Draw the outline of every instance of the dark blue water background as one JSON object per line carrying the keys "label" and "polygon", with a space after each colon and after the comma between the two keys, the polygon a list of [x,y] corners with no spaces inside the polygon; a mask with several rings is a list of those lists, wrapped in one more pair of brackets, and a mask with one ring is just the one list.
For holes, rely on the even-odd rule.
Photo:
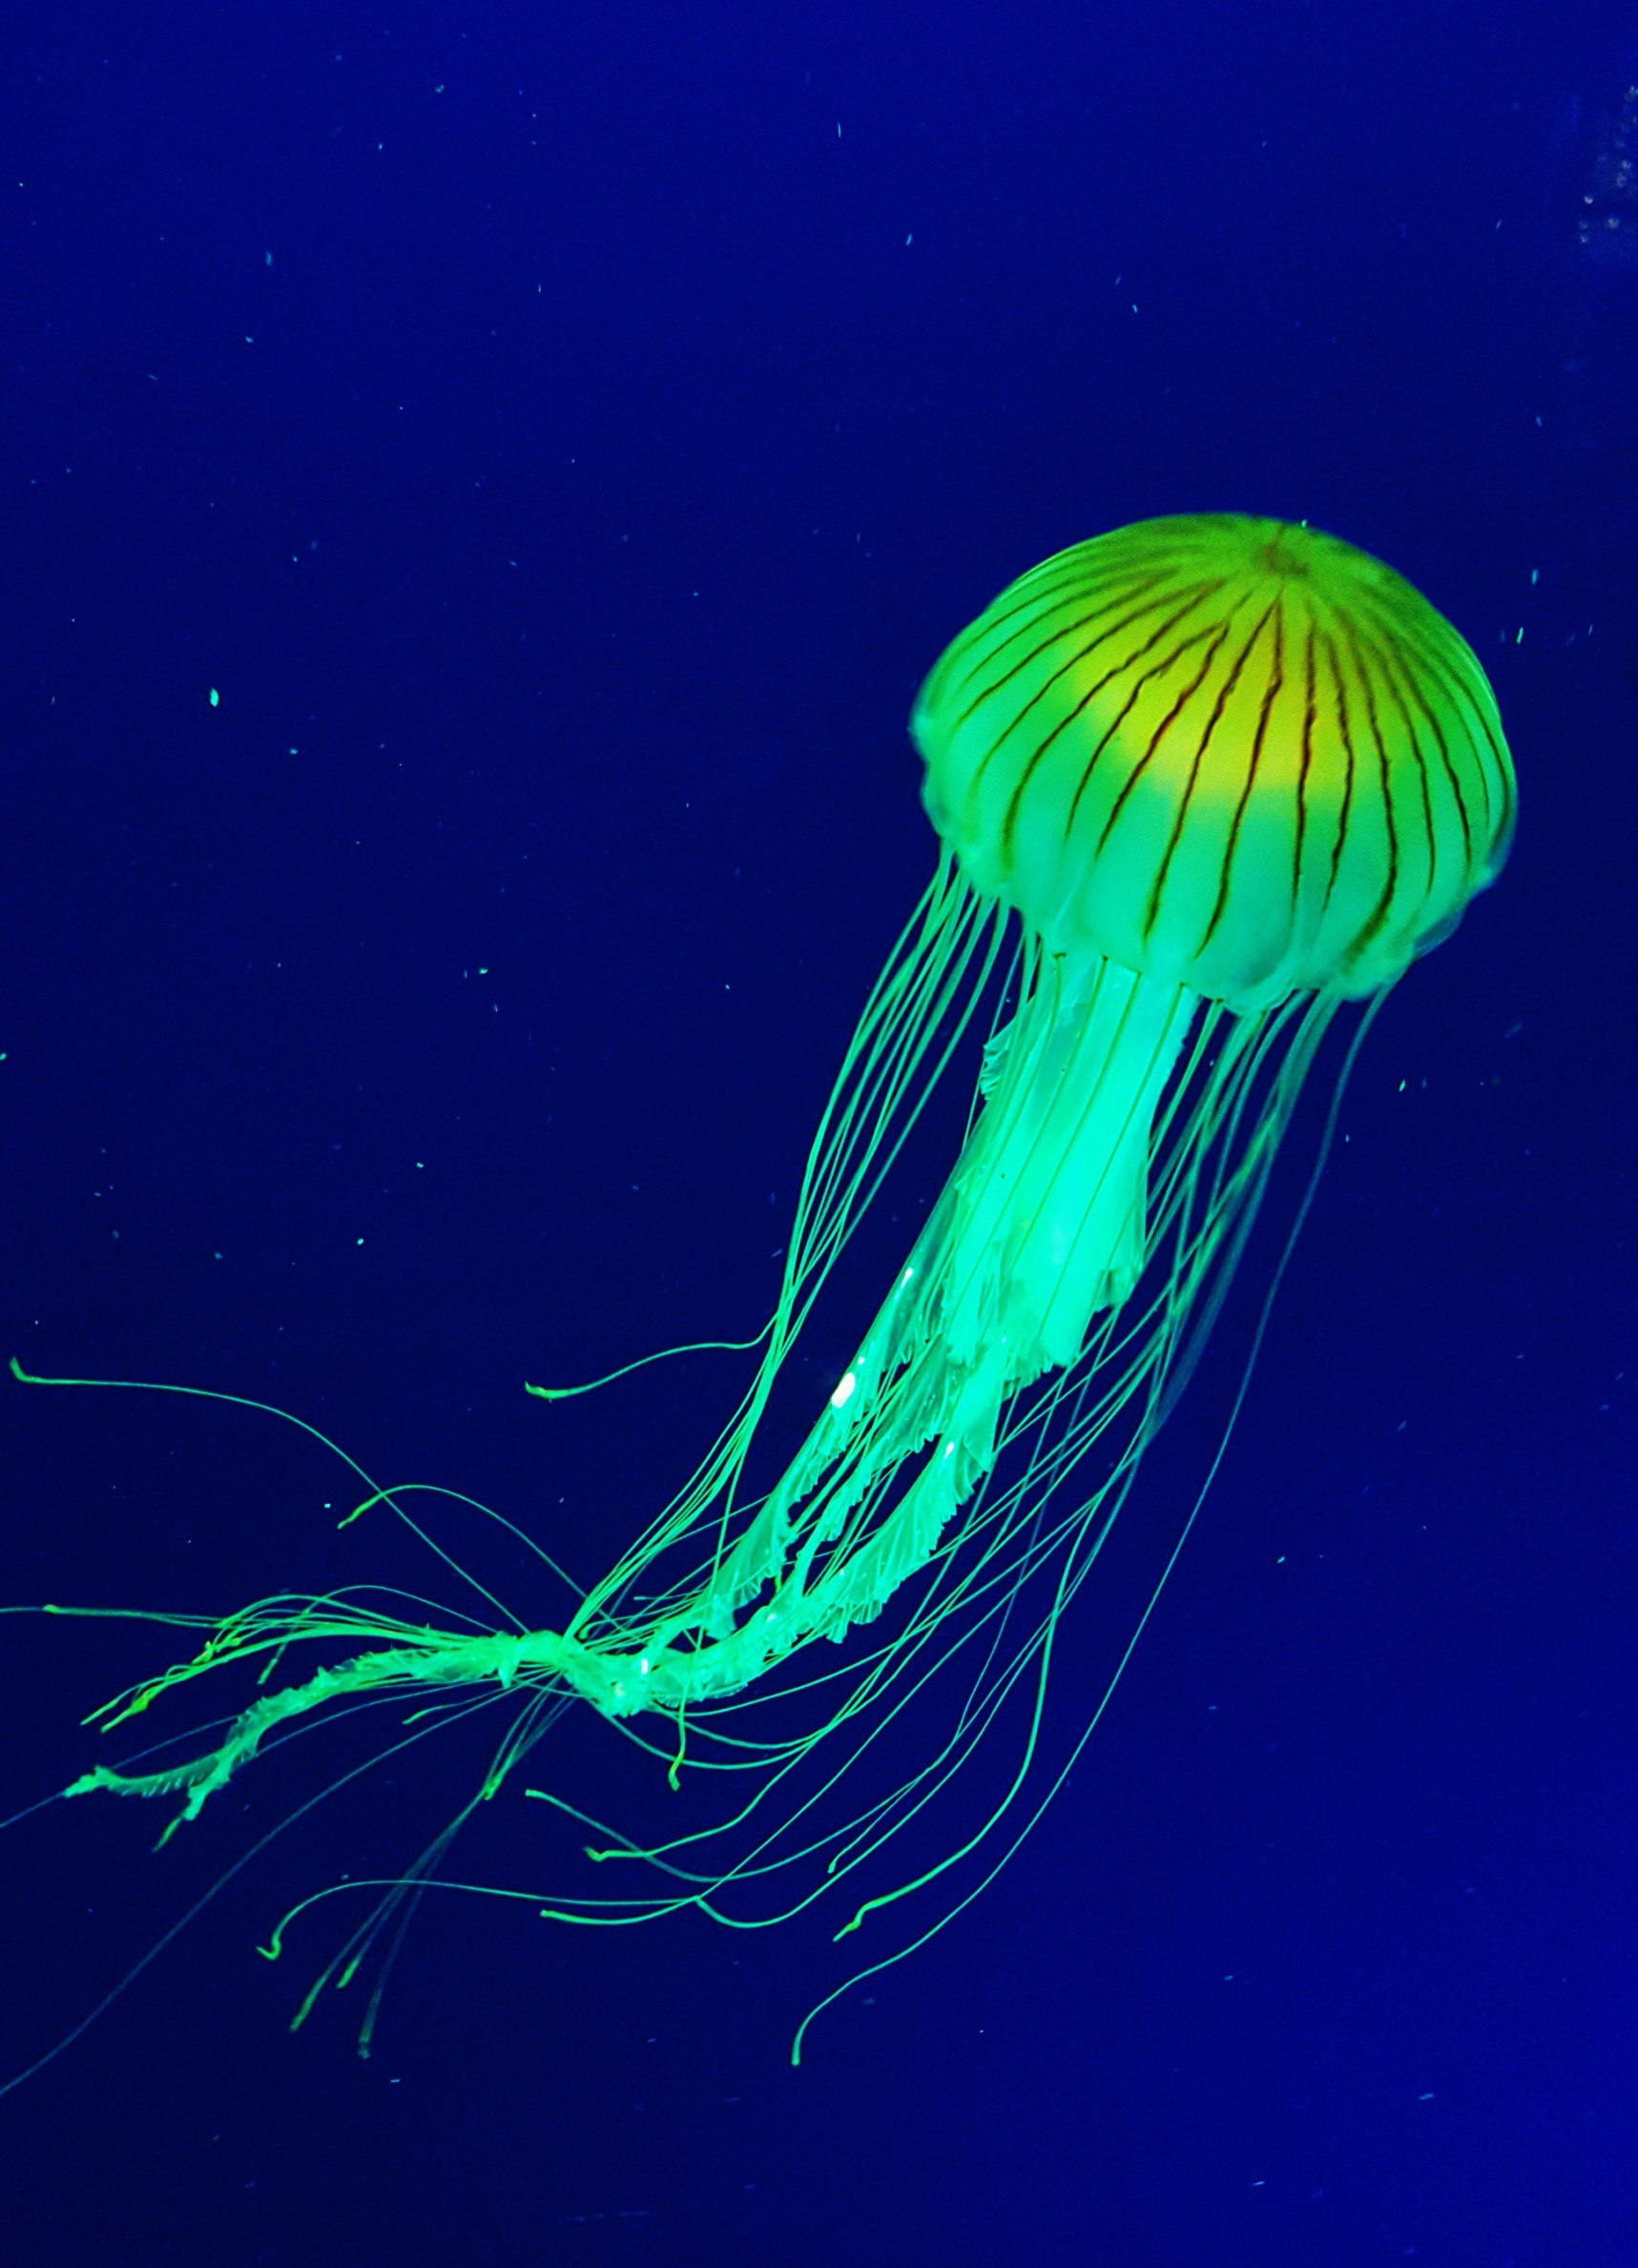
{"label": "dark blue water background", "polygon": [[[1227,507],[1313,518],[1395,561],[1467,633],[1493,676],[1518,757],[1524,811],[1512,869],[1379,1019],[1214,1493],[1097,1739],[1011,1868],[931,1947],[833,2009],[792,2074],[792,2027],[846,1970],[824,1916],[741,1937],[690,1916],[640,1933],[571,1933],[483,1900],[429,1901],[398,1965],[373,2059],[355,2059],[348,2002],[284,2024],[348,1917],[321,1907],[272,1968],[251,1947],[304,1889],[404,1863],[469,1790],[488,1737],[452,1732],[314,1814],[243,1874],[75,2049],[0,2108],[0,2250],[9,2263],[1003,2263],[1123,2268],[1628,2268],[1638,2258],[1634,1931],[1634,481],[1638,446],[1638,47],[1615,8],[1024,5],[942,8],[193,6],[35,10],[7,39],[5,151],[0,1349],[41,1370],[180,1381],[269,1400],[322,1426],[378,1475],[472,1490],[591,1575],[650,1518],[726,1414],[739,1373],[705,1358],[554,1411],[520,1389],[763,1320],[805,1145],[860,1000],[931,862],[902,718],[924,666],[1005,580],[1055,547],[1145,512]],[[5,1388],[4,1596],[220,1612],[260,1592],[373,1576],[448,1587],[381,1518],[336,1534],[345,1477],[275,1421],[200,1404]],[[255,1837],[359,1753],[342,1726],[252,1772],[157,1858],[156,1813],[98,1800],[46,1812],[0,1841],[0,2034],[9,2069],[48,2046]],[[0,1632],[0,1810],[58,1787],[101,1753],[81,1714],[172,1648],[141,1626],[8,1621]],[[1240,1302],[1131,1511],[1130,1563],[1081,1597],[1061,1650],[1053,1737],[1072,1738],[1223,1420],[1252,1316]],[[954,1098],[866,1233],[795,1375],[787,1438],[836,1374],[949,1157]],[[474,1880],[573,1887],[574,1838],[514,1788],[475,1821],[454,1862]],[[536,1753],[529,1777],[667,1824],[622,1743],[585,1717]],[[550,1580],[454,1510],[439,1533],[528,1616],[558,1617]]]}

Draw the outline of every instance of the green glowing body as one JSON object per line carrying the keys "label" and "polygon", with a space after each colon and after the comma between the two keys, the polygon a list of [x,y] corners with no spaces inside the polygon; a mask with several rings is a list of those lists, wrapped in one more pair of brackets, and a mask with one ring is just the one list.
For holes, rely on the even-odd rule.
{"label": "green glowing body", "polygon": [[[776,1307],[743,1399],[691,1481],[558,1629],[418,1626],[342,1595],[262,1600],[211,1630],[200,1651],[112,1705],[111,1723],[234,1659],[280,1675],[290,1649],[322,1647],[324,1665],[270,1688],[202,1752],[168,1769],[92,1768],[67,1791],[176,1797],[189,1819],[286,1723],[354,1696],[513,1691],[539,1704],[577,1696],[610,1719],[659,1721],[673,1770],[703,1761],[749,1775],[750,1793],[718,1831],[639,1851],[601,1826],[612,1855],[653,1861],[661,1882],[648,1896],[556,1900],[553,1914],[627,1922],[690,1904],[722,1915],[726,1888],[801,1864],[793,1911],[868,1858],[956,1772],[1020,1678],[1043,1683],[1057,1618],[1091,1566],[1220,1301],[1304,1077],[1339,1005],[1379,996],[1499,870],[1512,831],[1513,778],[1487,684],[1467,648],[1424,600],[1375,560],[1304,529],[1223,517],[1149,522],[1063,552],[1003,593],[933,671],[912,719],[944,855],[863,1013],[811,1152]],[[837,1256],[963,1034],[1005,988],[1016,1009],[990,1035],[965,1143],[925,1226],[809,1434],[767,1494],[748,1494],[743,1477],[774,1382]],[[829,1742],[828,1789],[941,1661],[986,1631],[989,1650],[942,1748],[847,1821],[808,1829],[791,1777]],[[792,1674],[817,1696],[810,1733],[759,1740],[752,1710]],[[529,1745],[539,1712],[503,1745],[482,1791],[491,1794]],[[1023,1787],[1033,1755],[1038,1698],[1007,1800]],[[1016,1602],[1044,1578],[1046,1600],[1014,1624]],[[820,1638],[846,1649],[818,1668],[808,1653]],[[858,1637],[892,1603],[887,1635]]]}

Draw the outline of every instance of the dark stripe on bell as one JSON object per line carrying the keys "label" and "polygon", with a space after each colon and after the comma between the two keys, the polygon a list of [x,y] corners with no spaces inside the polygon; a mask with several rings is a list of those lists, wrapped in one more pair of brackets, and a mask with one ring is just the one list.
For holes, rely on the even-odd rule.
{"label": "dark stripe on bell", "polygon": [[[1234,660],[1198,741],[1166,849],[1152,883],[1142,934],[1147,945],[1157,920],[1168,876],[1184,830],[1207,752],[1241,674],[1277,603],[1277,593],[1255,624]],[[1226,871],[1218,894],[1226,884]]]}
{"label": "dark stripe on bell", "polygon": [[[1276,593],[1272,611],[1275,626],[1272,663],[1264,687],[1244,783],[1232,817],[1217,894],[1208,924],[1196,948],[1197,956],[1207,950],[1215,935],[1227,906],[1244,817],[1254,788],[1258,767],[1275,703],[1285,682],[1284,651],[1283,593]],[[1294,926],[1297,902],[1294,886],[1291,913]]]}

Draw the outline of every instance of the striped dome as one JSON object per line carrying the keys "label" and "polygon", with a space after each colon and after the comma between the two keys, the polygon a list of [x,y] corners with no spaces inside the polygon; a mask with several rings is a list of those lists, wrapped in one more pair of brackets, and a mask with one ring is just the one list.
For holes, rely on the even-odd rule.
{"label": "striped dome", "polygon": [[1141,521],[1062,551],[1010,585],[945,652],[920,691],[910,727],[925,762],[926,808],[974,887],[1012,905],[1053,950],[1087,948],[1243,1009],[1261,1006],[1297,988],[1363,995],[1389,981],[1453,928],[1470,896],[1494,879],[1506,857],[1514,812],[1514,776],[1492,694],[1471,648],[1408,583],[1372,556],[1309,528],[1232,514]]}

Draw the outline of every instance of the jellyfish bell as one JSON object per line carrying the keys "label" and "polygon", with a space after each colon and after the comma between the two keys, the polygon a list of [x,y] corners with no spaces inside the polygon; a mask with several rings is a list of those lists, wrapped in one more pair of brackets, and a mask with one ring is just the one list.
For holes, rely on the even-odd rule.
{"label": "jellyfish bell", "polygon": [[925,807],[973,887],[1014,907],[1048,951],[1095,954],[1247,1011],[1303,989],[1358,998],[1393,982],[1500,871],[1512,834],[1513,779],[1493,697],[1472,650],[1424,598],[1381,561],[1309,527],[1222,514],[1138,522],[1058,553],[1007,588],[947,650],[921,688],[910,727],[925,761]]}
{"label": "jellyfish bell", "polygon": [[[93,1767],[66,1790],[175,1799],[186,1820],[295,1718],[396,1694],[422,1715],[429,1695],[515,1693],[522,1706],[480,1790],[493,1795],[568,1700],[584,1699],[681,1770],[716,1769],[736,1793],[719,1824],[643,1847],[579,1811],[608,1857],[652,1862],[653,1889],[553,1895],[548,1915],[625,1924],[688,1906],[741,1925],[758,1894],[780,1920],[870,1863],[957,1776],[1017,1694],[1041,1693],[1057,1619],[1088,1576],[1223,1299],[1306,1074],[1341,1003],[1380,997],[1500,871],[1513,828],[1513,773],[1489,685],[1461,635],[1392,570],[1329,535],[1270,520],[1205,515],[1149,520],[1062,551],[1011,585],[949,646],[921,689],[911,722],[942,858],[865,1008],[810,1151],[775,1304],[752,1375],[698,1468],[557,1628],[495,1627],[492,1597],[435,1626],[361,1592],[261,1600],[209,1630],[201,1647],[111,1705],[114,1725],[235,1661],[258,1669],[260,1695],[179,1763]],[[769,1392],[845,1243],[986,1004],[993,1016],[963,1150],[849,1364],[770,1487],[751,1480],[767,1448]],[[892,1731],[930,1673],[976,1639],[974,1684],[935,1747],[848,1810],[815,1811],[798,1777],[818,1758],[827,1799]],[[923,1886],[998,1828],[1035,1767],[1038,1697],[1004,1801],[949,1857],[862,1902],[853,1919]],[[446,1832],[380,1903],[321,1979],[347,1977],[398,1898],[437,1880]],[[364,1502],[410,1520],[410,1490],[371,1488]],[[770,1732],[756,1714],[770,1692],[785,1699]]]}

